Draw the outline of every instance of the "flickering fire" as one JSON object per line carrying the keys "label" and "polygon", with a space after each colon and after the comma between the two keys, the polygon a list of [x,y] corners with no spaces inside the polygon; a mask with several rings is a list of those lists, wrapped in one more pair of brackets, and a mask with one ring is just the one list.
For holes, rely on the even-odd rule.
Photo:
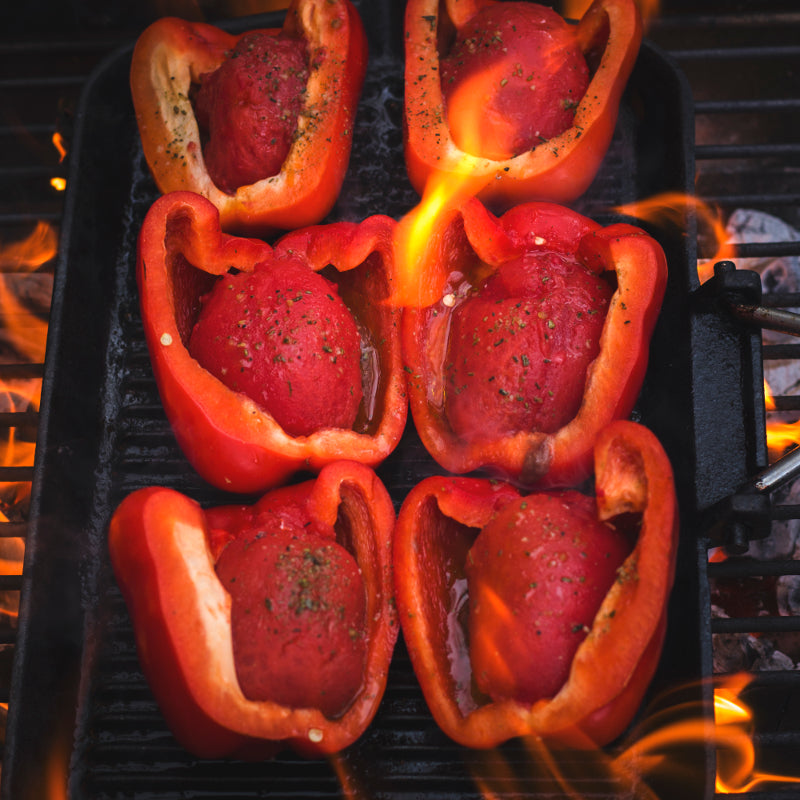
{"label": "flickering fire", "polygon": [[715,788],[718,793],[739,794],[766,787],[775,783],[800,783],[800,777],[787,774],[778,774],[760,770],[753,738],[752,712],[741,696],[754,677],[744,672],[718,680],[713,693],[713,726],[698,709],[687,708],[685,716],[654,727],[646,734],[638,738],[615,758],[615,766],[624,772],[645,765],[647,771],[657,772],[666,769],[673,769],[676,765],[669,759],[669,750],[693,743],[699,744],[712,743],[716,752],[716,775]]}
{"label": "flickering fire", "polygon": [[735,258],[736,252],[735,245],[729,242],[720,211],[697,197],[678,192],[666,192],[643,200],[621,205],[614,209],[617,213],[663,226],[667,225],[684,229],[686,217],[690,212],[696,215],[698,230],[707,232],[710,244],[714,251],[712,257],[698,261],[698,278],[702,284],[713,276],[714,265],[717,261]]}
{"label": "flickering fire", "polygon": [[[800,420],[789,422],[773,419],[767,419],[766,432],[768,451],[771,460],[777,460],[788,448],[796,446],[800,441]],[[768,412],[776,410],[776,406],[773,393],[767,380],[764,380],[765,407]]]}
{"label": "flickering fire", "polygon": [[438,263],[434,256],[437,251],[437,244],[446,230],[453,214],[464,201],[481,189],[480,181],[469,172],[469,163],[475,161],[474,157],[465,154],[463,160],[465,167],[464,172],[437,175],[429,181],[420,203],[400,220],[395,231],[394,250],[395,262],[398,268],[393,303],[403,306],[427,306],[440,299],[447,279],[447,265]]}
{"label": "flickering fire", "polygon": [[501,62],[463,82],[447,102],[447,121],[462,154],[453,172],[434,174],[425,187],[421,202],[399,222],[395,242],[395,259],[398,266],[398,279],[394,301],[401,305],[428,305],[438,300],[448,276],[432,257],[434,246],[448,226],[453,211],[469,198],[478,195],[495,177],[495,173],[485,168],[488,159],[500,161],[510,158],[515,154],[498,149],[492,142],[510,140],[511,122],[508,131],[502,129],[502,121],[494,117],[490,128],[485,127],[483,116],[487,102],[501,84],[509,66]]}
{"label": "flickering fire", "polygon": [[700,700],[690,702],[676,701],[670,695],[661,710],[646,716],[616,751],[589,750],[578,754],[551,746],[539,739],[526,739],[525,744],[530,756],[523,768],[508,761],[497,751],[475,754],[473,766],[476,785],[486,799],[518,793],[523,796],[531,778],[554,783],[561,797],[579,800],[595,792],[598,786],[617,785],[619,795],[637,800],[669,800],[654,789],[665,776],[679,779],[684,790],[690,792],[690,786],[703,783],[704,759],[697,759],[696,770],[685,759],[686,749],[712,747],[716,754],[715,791],[724,794],[736,794],[772,788],[777,784],[800,784],[800,776],[760,770],[753,735],[753,712],[742,699],[742,694],[753,679],[753,675],[742,673],[717,680],[713,690],[713,709]]}
{"label": "flickering fire", "polygon": [[[34,271],[51,260],[56,254],[58,245],[56,232],[48,223],[40,222],[27,238],[0,246],[0,314],[3,318],[4,333],[21,359],[30,363],[43,363],[47,324],[26,309],[13,291],[9,278]],[[37,412],[39,408],[42,381],[37,378],[8,381],[0,384],[0,413]],[[0,441],[0,467],[32,467],[36,442],[27,440],[16,427],[8,427]],[[0,482],[0,524],[18,521],[30,494],[30,485],[26,482]],[[23,539],[16,537],[0,537],[0,573],[7,575],[21,575],[25,548]],[[15,624],[18,608],[18,598],[15,592],[0,594],[0,624]]]}

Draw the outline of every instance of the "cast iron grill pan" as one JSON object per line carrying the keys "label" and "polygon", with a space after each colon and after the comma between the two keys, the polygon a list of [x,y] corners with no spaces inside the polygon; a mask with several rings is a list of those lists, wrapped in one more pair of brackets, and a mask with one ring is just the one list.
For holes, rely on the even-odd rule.
{"label": "cast iron grill pan", "polygon": [[[129,618],[109,565],[105,537],[110,514],[129,492],[147,485],[165,485],[186,493],[207,506],[230,502],[232,497],[208,486],[195,474],[178,449],[160,403],[143,337],[134,273],[136,238],[145,213],[157,195],[142,155],[128,90],[129,47],[106,60],[90,79],[81,101],[72,151],[61,250],[51,318],[12,703],[1,789],[4,798],[44,798],[49,769],[67,778],[70,798],[323,798],[347,795],[332,765],[284,754],[264,764],[194,759],[173,740],[140,671]],[[370,729],[340,760],[351,796],[370,798],[469,798],[482,796],[473,775],[491,775],[500,761],[509,764],[517,778],[494,787],[499,796],[532,797],[561,796],[561,789],[521,741],[490,754],[471,752],[452,743],[432,722],[400,638],[384,701]],[[628,87],[612,147],[593,186],[573,207],[605,224],[621,219],[612,210],[616,205],[668,191],[691,193],[694,172],[692,107],[684,79],[662,51],[645,42]],[[398,218],[418,201],[406,177],[402,153],[402,9],[389,1],[360,5],[370,41],[370,67],[357,119],[350,169],[340,199],[329,219],[357,220],[379,212]],[[668,293],[652,345],[651,367],[634,416],[653,429],[666,445],[675,468],[683,513],[689,523],[699,502],[695,492],[694,409],[700,402],[692,385],[696,345],[692,345],[690,298],[696,287],[694,237],[677,228],[651,230],[665,248],[671,266]],[[652,694],[702,676],[710,643],[696,563],[696,547],[689,524],[681,552],[665,655]],[[440,470],[426,454],[410,425],[398,449],[379,471],[397,506],[417,481]],[[583,798],[625,797],[613,779],[602,775],[577,781]],[[713,355],[739,364],[743,340],[726,332]],[[281,16],[266,15],[237,22],[233,30],[280,25]],[[564,754],[564,770],[584,761],[581,755]],[[697,756],[707,785],[706,754]]]}

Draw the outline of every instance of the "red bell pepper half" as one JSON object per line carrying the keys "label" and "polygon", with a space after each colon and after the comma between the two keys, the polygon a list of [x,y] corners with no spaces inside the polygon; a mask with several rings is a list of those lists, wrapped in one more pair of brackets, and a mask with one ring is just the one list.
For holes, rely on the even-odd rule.
{"label": "red bell pepper half", "polygon": [[[141,666],[170,728],[183,747],[200,757],[264,758],[288,746],[309,757],[334,753],[353,743],[370,724],[383,695],[398,628],[393,599],[391,539],[396,514],[386,489],[371,469],[349,461],[326,466],[315,480],[271,491],[253,506],[224,506],[205,510],[191,498],[166,487],[149,487],[132,492],[119,506],[110,522],[109,545],[112,566],[132,618]],[[324,573],[332,552],[354,561],[360,576],[364,623],[349,635],[363,642],[363,669],[356,675],[352,694],[337,713],[326,713],[312,705],[291,705],[272,697],[249,698],[240,685],[237,647],[261,652],[256,667],[290,657],[293,647],[306,661],[300,678],[322,698],[326,689],[314,680],[329,674],[338,656],[318,652],[317,633],[305,637],[302,646],[292,641],[271,639],[280,611],[276,594],[258,594],[261,580],[275,593],[282,587],[273,580],[270,569],[290,584],[284,592],[289,605],[282,610],[293,627],[315,629],[313,619],[329,607],[328,622],[335,624],[343,586]],[[252,554],[251,564],[235,576],[247,573],[256,584],[252,616],[265,615],[264,628],[254,641],[238,636],[235,583],[222,581],[217,571],[226,551],[240,540],[239,561]],[[281,567],[290,545],[267,561],[256,545],[289,530],[294,551],[293,573]],[[280,662],[267,675],[275,685]],[[239,622],[250,615],[250,607],[239,609]],[[292,661],[282,672],[300,668]],[[314,576],[329,583],[313,586]]]}
{"label": "red bell pepper half", "polygon": [[[233,35],[207,24],[167,17],[157,20],[141,34],[134,49],[130,77],[131,91],[145,157],[160,191],[192,190],[205,196],[218,207],[225,231],[260,236],[275,230],[288,230],[320,222],[334,205],[347,169],[352,143],[353,123],[366,70],[367,42],[359,15],[349,0],[294,0],[287,12],[283,28]],[[288,133],[292,143],[279,171],[226,192],[211,179],[204,156],[205,135],[201,131],[192,100],[204,76],[214,73],[235,50],[238,43],[255,32],[305,43],[308,75],[296,127]],[[253,85],[249,96],[226,100],[230,125],[236,129],[232,114],[246,108],[259,89],[257,76],[247,74],[234,80]],[[247,140],[241,151],[269,145],[270,137],[257,129],[240,131]],[[228,138],[223,150],[236,144]],[[286,77],[276,82],[279,93]]]}
{"label": "red bell pepper half", "polygon": [[[160,396],[177,441],[190,463],[206,481],[225,490],[243,493],[263,491],[282,483],[299,470],[317,471],[326,464],[346,458],[373,466],[381,462],[400,442],[407,415],[406,387],[400,348],[399,311],[382,301],[390,295],[393,277],[392,244],[394,221],[377,215],[362,222],[315,226],[288,234],[273,247],[260,240],[242,238],[221,233],[217,209],[202,196],[188,192],[174,192],[157,199],[147,214],[138,239],[137,276],[145,335]],[[359,364],[364,395],[353,428],[321,427],[305,435],[289,435],[265,408],[242,391],[230,388],[191,355],[188,343],[202,305],[201,298],[210,292],[219,277],[268,270],[278,277],[287,266],[325,274],[334,287],[328,295],[342,298],[360,333],[361,351],[349,355]],[[320,339],[316,353],[305,352],[307,378],[314,375],[314,356],[337,357]],[[302,409],[304,400],[295,393],[284,396],[283,405]],[[261,367],[268,372],[281,358],[277,352]],[[309,380],[311,393],[325,391]],[[291,298],[284,299],[282,309],[292,306]]]}
{"label": "red bell pepper half", "polygon": [[590,473],[594,439],[610,421],[630,415],[645,376],[651,336],[666,288],[667,268],[662,247],[641,229],[622,223],[605,227],[567,208],[547,203],[527,203],[495,217],[474,197],[443,222],[424,278],[437,302],[403,310],[403,347],[412,416],[424,445],[437,462],[450,472],[462,474],[482,467],[523,486],[576,486]]}
{"label": "red bell pepper half", "polygon": [[[571,124],[554,135],[544,136],[533,146],[506,157],[481,150],[481,144],[458,146],[451,130],[442,82],[449,79],[442,69],[452,38],[469,29],[470,20],[489,7],[507,6],[510,14],[523,3],[496,3],[492,0],[408,0],[405,19],[405,159],[410,180],[420,195],[433,175],[457,175],[466,186],[463,190],[500,209],[535,199],[567,203],[582,195],[595,177],[613,137],[620,101],[637,56],[642,36],[642,23],[634,0],[594,0],[572,33],[589,69],[590,81],[582,97],[562,96],[553,90],[553,101],[575,109]],[[521,42],[515,55],[505,41],[498,41],[499,28],[492,22],[484,38],[465,34],[465,52],[480,50],[488,61],[481,73],[500,91],[514,91],[515,82],[520,81],[520,92],[534,98],[537,92],[550,92],[540,74],[547,70],[548,38],[527,47]],[[491,110],[492,102],[482,100],[485,88],[476,86],[471,91],[478,125]],[[538,102],[534,99],[501,109],[499,116],[505,121],[525,114],[525,105]],[[493,53],[509,62],[493,72]],[[526,65],[526,57],[538,59],[543,64]],[[511,21],[502,36],[518,27]],[[573,71],[569,65],[564,75]]]}
{"label": "red bell pepper half", "polygon": [[[436,723],[455,741],[473,748],[491,748],[513,737],[532,735],[574,746],[603,746],[618,737],[634,717],[656,668],[664,638],[667,602],[674,576],[678,523],[672,468],[659,442],[648,429],[624,419],[604,428],[595,447],[596,517],[586,535],[585,501],[571,508],[576,492],[552,492],[524,496],[510,485],[485,479],[461,477],[430,477],[412,489],[399,511],[394,540],[394,570],[401,625],[414,669]],[[582,594],[593,580],[591,547],[604,557],[605,542],[600,550],[591,543],[598,527],[606,527],[615,536],[630,536],[629,554],[611,575],[611,586],[586,619]],[[535,681],[558,668],[557,660],[566,653],[571,655],[564,666],[560,685],[537,696],[530,687],[514,688],[514,679]],[[488,588],[472,582],[476,568],[493,579]],[[557,509],[539,517],[540,510],[549,504]],[[493,539],[484,547],[483,538],[491,528]],[[516,604],[502,602],[517,591]],[[523,517],[529,526],[516,524]]]}

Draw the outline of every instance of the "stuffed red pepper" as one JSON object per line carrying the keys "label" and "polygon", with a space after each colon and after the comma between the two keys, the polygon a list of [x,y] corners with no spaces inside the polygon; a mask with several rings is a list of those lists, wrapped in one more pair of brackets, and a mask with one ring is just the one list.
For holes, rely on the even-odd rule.
{"label": "stuffed red pepper", "polygon": [[384,301],[391,293],[393,220],[379,215],[358,223],[331,223],[288,234],[273,247],[262,241],[223,234],[215,206],[198,194],[178,191],[161,197],[149,210],[138,238],[137,277],[144,331],[162,403],[180,447],[199,474],[211,484],[232,492],[258,492],[282,483],[299,470],[317,471],[329,462],[348,459],[375,466],[397,446],[408,415],[405,380],[400,351],[399,312]]}
{"label": "stuffed red pepper", "polygon": [[201,757],[265,758],[288,746],[309,757],[334,753],[353,743],[370,724],[383,695],[398,628],[393,600],[391,538],[396,515],[387,491],[372,470],[351,461],[326,466],[315,480],[271,491],[254,505],[204,509],[192,499],[167,487],[148,487],[132,493],[119,506],[110,522],[109,547],[114,572],[130,612],[143,671],[173,734],[186,749]]}
{"label": "stuffed red pepper", "polygon": [[605,227],[567,208],[543,202],[520,205],[497,218],[474,197],[446,219],[424,272],[427,289],[437,300],[427,305],[404,309],[403,344],[412,414],[421,439],[432,456],[448,471],[461,474],[483,467],[522,485],[576,485],[590,473],[593,443],[599,431],[612,420],[630,415],[645,376],[651,336],[666,287],[667,267],[660,244],[639,228],[622,223]]}
{"label": "stuffed red pepper", "polygon": [[532,3],[479,0],[410,0],[405,9],[405,158],[410,181],[421,195],[432,176],[457,176],[465,191],[503,208],[530,200],[569,202],[583,194],[599,169],[613,136],[621,98],[637,56],[642,36],[641,20],[634,0],[595,0],[575,27],[549,8]]}
{"label": "stuffed red pepper", "polygon": [[635,715],[658,663],[665,630],[668,598],[674,576],[678,521],[672,468],[660,444],[650,430],[630,421],[615,421],[601,432],[595,448],[595,497],[564,489],[527,495],[502,482],[462,477],[430,477],[411,490],[398,514],[394,545],[394,572],[401,625],[415,672],[434,718],[445,733],[464,746],[490,748],[514,737],[530,735],[577,746],[604,746],[622,733]]}
{"label": "stuffed red pepper", "polygon": [[145,157],[160,191],[192,190],[210,199],[219,209],[223,227],[228,232],[263,235],[276,230],[288,230],[320,222],[336,201],[349,161],[355,115],[366,69],[367,43],[360,17],[349,0],[294,0],[288,8],[283,28],[250,31],[236,36],[208,24],[167,17],[157,20],[140,35],[133,53],[130,77],[132,96]]}

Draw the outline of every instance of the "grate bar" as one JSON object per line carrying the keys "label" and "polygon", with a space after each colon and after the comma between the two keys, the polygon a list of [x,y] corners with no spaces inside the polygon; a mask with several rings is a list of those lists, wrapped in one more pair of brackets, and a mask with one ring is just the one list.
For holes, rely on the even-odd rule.
{"label": "grate bar", "polygon": [[5,79],[0,79],[0,90],[21,89],[35,91],[42,88],[80,88],[86,82],[86,75],[67,75],[56,77],[51,76],[43,77],[28,77]]}
{"label": "grate bar", "polygon": [[779,396],[773,396],[772,399],[775,408],[771,408],[767,411],[776,411],[780,412],[785,411],[791,411],[800,410],[800,397],[794,396],[781,395]]}
{"label": "grate bar", "polygon": [[765,616],[761,617],[719,618],[711,619],[711,634],[748,632],[751,633],[779,633],[800,632],[800,617],[792,616]]}
{"label": "grate bar", "polygon": [[[800,256],[800,240],[795,241],[779,242],[757,242],[736,244],[736,258],[750,258],[796,256]],[[791,294],[781,292],[779,296],[783,298]]]}
{"label": "grate bar", "polygon": [[697,160],[728,159],[739,159],[781,157],[800,154],[800,143],[771,143],[767,144],[731,145],[727,144],[715,145],[698,145],[695,151]]}
{"label": "grate bar", "polygon": [[0,466],[0,483],[17,483],[32,482],[33,478],[33,466],[14,467]]}
{"label": "grate bar", "polygon": [[725,561],[710,563],[708,567],[709,577],[722,578],[761,577],[787,575],[800,575],[800,561],[792,560],[756,561],[748,559],[729,559]]}
{"label": "grate bar", "polygon": [[43,209],[35,212],[20,212],[5,214],[0,214],[0,225],[12,226],[21,225],[34,224],[41,221],[45,221],[54,224],[60,224],[63,215],[61,210],[49,211]]}
{"label": "grate bar", "polygon": [[[794,45],[777,45],[773,46],[767,45],[757,46],[728,47],[722,48],[700,48],[689,50],[670,50],[670,56],[679,61],[693,61],[722,60],[741,61],[751,59],[772,59],[779,60],[795,58],[800,56],[800,46]],[[719,20],[709,24],[718,24]]]}
{"label": "grate bar", "polygon": [[0,380],[29,379],[42,378],[44,374],[44,363],[39,363],[29,362],[27,363],[20,363],[0,364]]}
{"label": "grate bar", "polygon": [[37,426],[40,418],[39,412],[31,411],[21,411],[19,412],[0,412],[0,428],[9,428],[23,426]]}
{"label": "grate bar", "polygon": [[0,522],[0,539],[5,538],[24,538],[27,534],[27,522]]}
{"label": "grate bar", "polygon": [[22,576],[15,574],[0,574],[0,591],[20,591],[22,584]]}
{"label": "grate bar", "polygon": [[795,359],[800,358],[800,344],[790,343],[784,344],[771,344],[763,346],[763,358],[767,360],[774,360]]}
{"label": "grate bar", "polygon": [[750,112],[758,113],[792,111],[800,109],[800,98],[776,98],[770,99],[758,98],[751,100],[744,100],[740,99],[715,101],[696,101],[695,111],[697,115],[710,114]]}
{"label": "grate bar", "polygon": [[712,194],[704,195],[704,200],[707,204],[725,206],[733,208],[749,208],[761,206],[779,206],[792,207],[800,205],[800,193],[790,192],[792,193],[778,193],[770,194],[756,193]]}

